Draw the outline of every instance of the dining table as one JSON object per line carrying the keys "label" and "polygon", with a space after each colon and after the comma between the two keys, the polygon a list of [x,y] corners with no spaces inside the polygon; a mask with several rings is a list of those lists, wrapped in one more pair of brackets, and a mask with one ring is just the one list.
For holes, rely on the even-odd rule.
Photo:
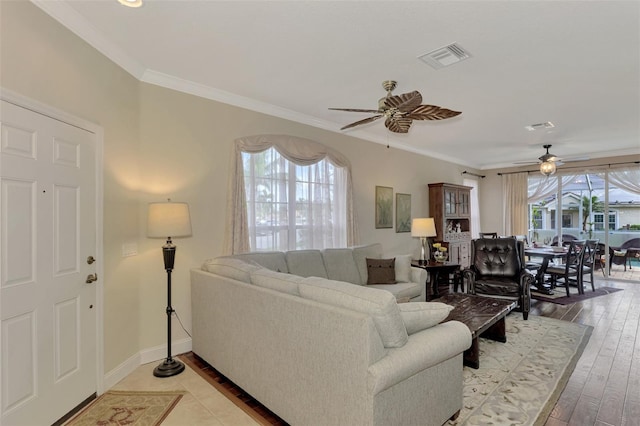
{"label": "dining table", "polygon": [[524,249],[525,256],[541,258],[542,260],[540,268],[537,271],[535,281],[534,281],[537,292],[548,295],[554,293],[550,285],[545,284],[544,280],[545,272],[551,260],[557,258],[565,258],[567,251],[563,246],[561,251],[557,246],[531,246]]}

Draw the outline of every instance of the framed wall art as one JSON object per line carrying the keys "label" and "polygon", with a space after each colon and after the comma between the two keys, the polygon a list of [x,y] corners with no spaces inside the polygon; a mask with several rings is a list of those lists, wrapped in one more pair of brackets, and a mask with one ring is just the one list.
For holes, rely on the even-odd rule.
{"label": "framed wall art", "polygon": [[411,194],[396,193],[396,233],[411,232]]}
{"label": "framed wall art", "polygon": [[389,187],[377,186],[375,188],[375,228],[393,228],[393,188]]}

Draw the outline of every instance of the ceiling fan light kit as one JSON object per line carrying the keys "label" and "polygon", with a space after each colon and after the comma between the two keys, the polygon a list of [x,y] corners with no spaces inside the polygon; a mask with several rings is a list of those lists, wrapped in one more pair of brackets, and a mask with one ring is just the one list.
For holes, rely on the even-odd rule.
{"label": "ceiling fan light kit", "polygon": [[354,122],[342,127],[341,130],[372,122],[380,118],[385,117],[385,125],[391,132],[398,133],[407,133],[414,119],[415,120],[441,120],[451,118],[461,114],[461,112],[451,110],[433,105],[421,105],[422,99],[422,95],[417,91],[412,92],[399,95],[392,95],[392,91],[396,88],[397,82],[392,80],[387,80],[382,83],[383,88],[387,91],[387,95],[379,100],[377,110],[367,109],[339,108],[328,108],[332,110],[355,112],[372,113],[376,115]]}
{"label": "ceiling fan light kit", "polygon": [[540,164],[540,171],[543,175],[548,176],[553,175],[556,171],[556,165],[554,161],[545,161]]}

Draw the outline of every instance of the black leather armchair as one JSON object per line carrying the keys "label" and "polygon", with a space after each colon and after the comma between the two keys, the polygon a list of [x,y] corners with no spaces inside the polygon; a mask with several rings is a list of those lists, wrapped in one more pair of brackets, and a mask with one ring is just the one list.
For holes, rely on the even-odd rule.
{"label": "black leather armchair", "polygon": [[476,239],[471,242],[471,266],[463,271],[463,276],[468,285],[467,293],[517,300],[519,309],[523,312],[523,318],[527,321],[531,303],[530,287],[534,280],[534,276],[527,272],[524,266],[524,245],[522,241],[518,241],[514,238]]}

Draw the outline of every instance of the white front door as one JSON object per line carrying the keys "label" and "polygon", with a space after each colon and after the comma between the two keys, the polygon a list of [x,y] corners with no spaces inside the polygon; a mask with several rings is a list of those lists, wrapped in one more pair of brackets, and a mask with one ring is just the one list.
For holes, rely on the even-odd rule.
{"label": "white front door", "polygon": [[47,425],[56,421],[97,390],[96,333],[96,283],[87,283],[88,276],[96,273],[96,264],[88,258],[96,256],[96,135],[90,132],[2,100],[0,112],[0,240],[0,291],[1,425]]}

